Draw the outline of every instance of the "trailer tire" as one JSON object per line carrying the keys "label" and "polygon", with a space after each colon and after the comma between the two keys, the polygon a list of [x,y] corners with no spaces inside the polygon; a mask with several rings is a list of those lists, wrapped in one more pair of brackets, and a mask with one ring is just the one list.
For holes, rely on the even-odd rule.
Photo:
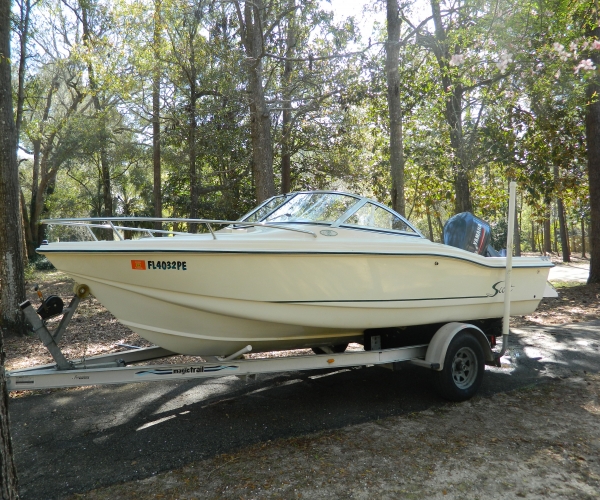
{"label": "trailer tire", "polygon": [[435,374],[437,390],[441,397],[453,401],[464,401],[476,394],[481,384],[485,370],[483,350],[478,340],[468,331],[461,331],[451,341],[446,352],[443,369]]}

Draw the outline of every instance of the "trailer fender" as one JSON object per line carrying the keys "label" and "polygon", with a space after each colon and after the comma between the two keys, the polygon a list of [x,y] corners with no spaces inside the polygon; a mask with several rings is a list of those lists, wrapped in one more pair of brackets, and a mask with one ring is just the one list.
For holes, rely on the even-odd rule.
{"label": "trailer fender", "polygon": [[436,371],[442,371],[444,367],[444,362],[447,350],[453,338],[460,332],[468,329],[481,345],[486,362],[491,364],[494,360],[494,356],[487,338],[483,331],[479,328],[470,324],[456,322],[452,322],[444,325],[436,332],[429,345],[426,354],[424,364]]}

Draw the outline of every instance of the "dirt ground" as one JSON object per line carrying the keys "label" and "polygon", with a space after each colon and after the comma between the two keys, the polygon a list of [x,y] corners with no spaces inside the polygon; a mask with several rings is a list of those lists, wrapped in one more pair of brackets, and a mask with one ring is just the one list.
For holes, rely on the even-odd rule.
{"label": "dirt ground", "polygon": [[265,443],[145,479],[88,492],[71,498],[93,500],[144,498],[149,499],[276,499],[281,498],[334,499],[341,498],[364,499],[422,499],[463,498],[510,499],[520,497],[534,499],[558,498],[598,499],[600,490],[600,375],[583,374],[575,377],[487,398],[476,397],[467,402],[344,428],[339,430]]}
{"label": "dirt ground", "polygon": [[[477,397],[461,404],[449,403],[439,408],[306,436],[278,440],[242,449],[233,454],[219,456],[146,479],[92,491],[72,497],[89,499],[152,498],[176,499],[199,498],[470,498],[600,498],[600,375],[581,372],[571,377],[487,398]],[[118,323],[94,298],[82,302],[72,325],[61,342],[61,347],[68,357],[88,356],[114,350],[116,344],[148,345],[145,341]],[[559,299],[543,299],[537,311],[530,316],[511,318],[511,326],[555,325],[600,319],[600,286],[571,282],[553,282],[560,294]],[[8,370],[52,361],[40,348],[39,339],[5,339]],[[46,295],[57,294],[67,302],[71,294],[72,283],[62,273],[52,272],[37,276]],[[29,392],[12,393],[10,397],[27,397]],[[40,302],[32,290],[32,303]]]}

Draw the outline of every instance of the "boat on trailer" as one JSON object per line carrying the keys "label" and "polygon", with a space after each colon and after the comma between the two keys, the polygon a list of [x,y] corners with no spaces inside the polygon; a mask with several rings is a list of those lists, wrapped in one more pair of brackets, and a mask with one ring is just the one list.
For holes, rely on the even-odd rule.
{"label": "boat on trailer", "polygon": [[[58,298],[48,298],[36,312],[28,301],[21,305],[27,320],[56,360],[56,364],[8,373],[8,385],[11,390],[50,387],[254,374],[275,371],[377,364],[392,366],[404,360],[437,371],[441,394],[456,401],[472,396],[479,386],[485,363],[498,366],[500,355],[492,351],[503,317],[533,313],[542,297],[557,295],[545,285],[552,263],[544,257],[498,257],[488,246],[489,228],[477,218],[459,220],[460,234],[452,234],[452,242],[465,241],[465,249],[429,241],[405,218],[378,202],[352,194],[330,191],[306,191],[272,197],[237,221],[198,219],[116,218],[47,219],[45,224],[82,227],[90,233],[91,241],[44,243],[37,251],[77,282],[73,299],[67,309]],[[121,322],[157,347],[73,361],[65,359],[57,345],[77,306],[90,292]],[[242,360],[243,353],[308,348],[320,355],[279,360]],[[138,362],[175,354],[198,355],[207,361],[191,365],[127,366]],[[207,230],[199,235],[142,226],[157,223],[203,225]],[[47,318],[62,314],[61,323],[53,333],[45,327]],[[365,352],[343,353],[349,342],[363,343]],[[99,242],[94,230],[109,229],[115,238]]]}
{"label": "boat on trailer", "polygon": [[[406,327],[452,321],[490,320],[503,316],[505,257],[489,257],[428,240],[405,218],[377,202],[352,194],[324,191],[295,193],[271,198],[237,221],[185,220],[186,224],[203,224],[209,231],[198,234],[168,232],[168,237],[152,237],[154,230],[126,228],[125,223],[151,222],[156,219],[68,219],[43,221],[48,224],[103,226],[113,229],[116,239],[108,241],[50,242],[37,249],[58,269],[89,288],[90,292],[124,325],[156,345],[181,354],[227,356],[251,343],[255,352],[300,348],[339,346],[362,341],[366,330]],[[533,313],[544,293],[551,262],[543,257],[514,258],[511,303],[512,315]],[[125,239],[133,230],[150,237]]]}

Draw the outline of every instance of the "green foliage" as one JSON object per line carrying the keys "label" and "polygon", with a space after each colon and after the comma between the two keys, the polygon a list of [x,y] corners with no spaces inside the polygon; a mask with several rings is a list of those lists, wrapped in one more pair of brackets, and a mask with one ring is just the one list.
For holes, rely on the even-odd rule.
{"label": "green foliage", "polygon": [[48,271],[55,270],[55,268],[51,262],[43,255],[36,254],[34,258],[30,259],[28,267],[26,270],[26,280],[31,279],[34,275],[35,271]]}
{"label": "green foliage", "polygon": [[[155,77],[159,80],[163,208],[165,216],[189,216],[192,185],[190,165],[194,159],[201,217],[233,219],[254,206],[248,84],[236,3],[201,0],[139,2],[96,0],[86,2],[92,34],[84,44],[79,6],[53,0],[36,5],[25,86],[26,98],[21,144],[31,155],[21,165],[21,180],[26,207],[43,197],[42,217],[100,215],[105,210],[102,186],[101,153],[108,159],[114,215],[153,215],[152,92]],[[517,179],[522,194],[520,215],[523,227],[542,223],[558,196],[562,199],[570,222],[589,216],[583,112],[585,82],[596,71],[575,68],[594,50],[584,36],[595,20],[591,3],[556,0],[542,4],[503,0],[498,2],[478,1],[463,3],[439,2],[446,38],[440,43],[430,22],[416,30],[415,16],[405,6],[400,63],[407,215],[428,235],[430,222],[437,240],[444,222],[454,212],[456,169],[467,169],[474,213],[493,224],[495,246],[504,247],[508,179]],[[361,38],[357,19],[338,20],[314,0],[268,2],[263,42],[263,83],[271,117],[276,185],[282,183],[278,168],[286,147],[291,155],[291,189],[342,189],[369,195],[390,204],[389,138],[384,54],[385,26],[380,23],[369,44]],[[451,128],[447,103],[455,95],[460,105],[459,124]],[[284,136],[283,109],[291,111],[289,142]],[[366,15],[381,16],[381,5],[365,2]],[[52,237],[80,238],[75,234],[60,234],[52,228]],[[524,247],[532,245],[523,230]]]}

